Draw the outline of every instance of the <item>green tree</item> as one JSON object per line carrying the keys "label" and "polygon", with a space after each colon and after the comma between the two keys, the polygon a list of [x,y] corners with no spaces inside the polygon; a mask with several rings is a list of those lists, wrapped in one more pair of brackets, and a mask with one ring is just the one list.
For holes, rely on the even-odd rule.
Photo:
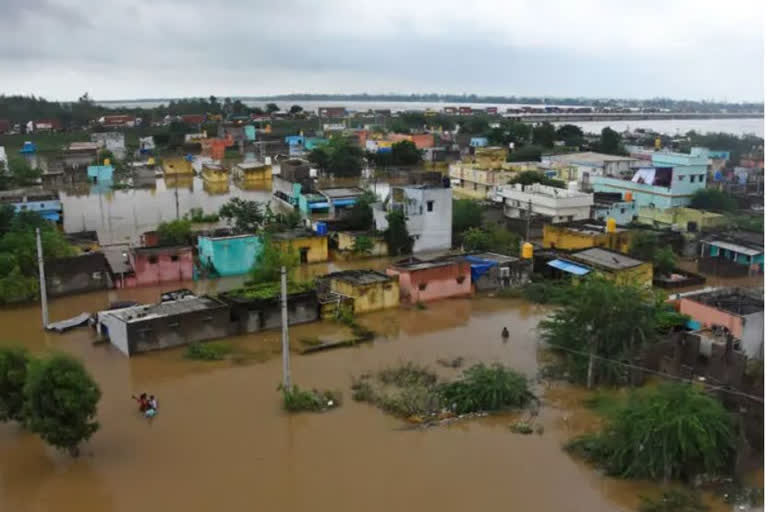
{"label": "green tree", "polygon": [[653,262],[654,272],[661,275],[669,275],[674,271],[677,265],[678,259],[676,253],[668,246],[657,249],[654,254]]}
{"label": "green tree", "polygon": [[554,146],[554,142],[556,138],[556,131],[554,125],[546,120],[545,122],[539,124],[534,127],[532,132],[533,144],[547,148],[551,148]]}
{"label": "green tree", "polygon": [[540,161],[543,150],[542,146],[534,145],[528,145],[509,152],[507,159],[508,162]]}
{"label": "green tree", "polygon": [[388,227],[384,232],[384,238],[388,245],[388,251],[390,256],[398,256],[412,253],[413,240],[408,231],[407,226],[407,219],[404,213],[400,210],[392,210],[385,216],[388,223]]}
{"label": "green tree", "polygon": [[487,117],[483,116],[477,116],[477,115],[458,121],[461,127],[460,132],[465,134],[478,135],[486,133],[489,128],[489,123]]}
{"label": "green tree", "polygon": [[353,231],[373,231],[374,221],[372,206],[377,200],[376,195],[367,189],[364,193],[352,207],[345,211],[341,219],[342,223],[343,229]]}
{"label": "green tree", "polygon": [[355,254],[366,255],[370,254],[373,250],[374,244],[372,237],[361,235],[355,237],[353,251]]}
{"label": "green tree", "polygon": [[[561,353],[564,366],[568,374],[577,381],[586,382],[589,388],[595,383],[612,384],[623,382],[627,377],[623,368],[605,360],[629,360],[635,354],[637,349],[654,339],[656,332],[656,300],[651,290],[639,286],[618,284],[599,277],[583,278],[577,285],[567,287],[561,298],[562,305],[538,325],[543,339],[556,351]],[[606,359],[592,358],[596,356]]]}
{"label": "green tree", "polygon": [[0,422],[15,421],[21,421],[23,417],[24,394],[23,390],[26,379],[29,360],[28,352],[22,347],[0,347]]}
{"label": "green tree", "polygon": [[251,200],[245,200],[238,198],[232,198],[220,208],[219,215],[226,220],[227,224],[231,226],[234,222],[234,229],[240,233],[256,233],[262,228],[265,221],[265,216],[263,204],[259,202]]}
{"label": "green tree", "polygon": [[11,175],[14,186],[21,187],[33,185],[37,183],[41,175],[41,171],[36,168],[32,168],[26,159],[22,157],[8,155],[8,163],[11,173]]}
{"label": "green tree", "polygon": [[422,154],[421,152],[412,141],[406,140],[405,140],[392,144],[392,161],[393,165],[414,165],[420,163],[422,160]]}
{"label": "green tree", "polygon": [[566,146],[580,146],[584,141],[584,137],[583,130],[578,126],[571,124],[564,124],[557,128],[556,133],[557,139],[565,142]]}
{"label": "green tree", "polygon": [[468,229],[463,235],[462,243],[464,250],[471,251],[486,251],[490,249],[491,243],[491,236],[488,232],[481,228],[474,227]]}
{"label": "green tree", "polygon": [[166,246],[177,246],[190,244],[191,238],[191,221],[187,219],[178,219],[167,222],[160,223],[157,229],[159,245]]}
{"label": "green tree", "polygon": [[303,108],[299,105],[295,104],[290,107],[290,113],[293,114],[297,114],[303,112]]}
{"label": "green tree", "polygon": [[277,104],[273,103],[269,103],[265,105],[266,113],[271,114],[280,110]]}
{"label": "green tree", "polygon": [[626,155],[627,153],[622,143],[622,137],[620,133],[611,129],[609,126],[602,129],[599,147],[599,151],[603,153],[617,155]]}
{"label": "green tree", "polygon": [[300,258],[298,250],[291,248],[287,250],[283,249],[273,242],[271,236],[265,235],[263,239],[263,249],[257,258],[253,268],[251,271],[249,284],[253,284],[274,283],[280,281],[281,271],[281,267],[285,265],[288,275],[288,280],[292,279],[292,270],[298,267]]}
{"label": "green tree", "polygon": [[68,450],[71,456],[79,456],[79,444],[89,439],[99,429],[99,424],[94,420],[101,395],[99,387],[87,372],[81,363],[68,355],[56,354],[43,359],[30,361],[24,391],[24,402],[23,414],[26,427],[54,447]]}
{"label": "green tree", "polygon": [[330,139],[328,144],[323,147],[328,153],[328,171],[336,176],[349,177],[361,175],[362,165],[362,161],[364,153],[362,149],[347,138],[339,136],[335,136]]}
{"label": "green tree", "polygon": [[655,273],[661,275],[669,275],[676,267],[678,260],[676,253],[667,245],[661,245],[656,234],[647,231],[637,230],[633,232],[632,240],[629,251],[630,255],[642,261],[649,261],[653,263]]}
{"label": "green tree", "polygon": [[555,180],[545,176],[542,172],[536,171],[523,171],[518,173],[515,177],[510,180],[509,184],[520,184],[525,186],[537,183],[558,188],[565,188],[565,183],[559,180]]}
{"label": "green tree", "polygon": [[657,387],[645,389],[633,393],[628,402],[611,417],[607,428],[599,434],[581,437],[569,444],[570,451],[583,455],[606,470],[608,474],[628,478],[644,478],[658,480],[682,479],[689,480],[700,474],[712,476],[730,473],[735,454],[735,444],[738,437],[734,421],[721,403],[694,385],[679,383],[664,383]]}
{"label": "green tree", "polygon": [[307,157],[310,162],[316,166],[319,170],[327,172],[330,160],[329,154],[324,148],[320,147],[314,147],[310,152]]}
{"label": "green tree", "polygon": [[482,226],[483,222],[483,204],[477,201],[468,199],[453,200],[452,209],[452,222],[453,238],[455,243],[461,243],[462,235],[471,228],[478,228]]}
{"label": "green tree", "polygon": [[690,206],[692,208],[720,212],[729,212],[735,210],[738,205],[736,199],[732,196],[720,190],[709,188],[704,188],[696,191],[692,196]]}

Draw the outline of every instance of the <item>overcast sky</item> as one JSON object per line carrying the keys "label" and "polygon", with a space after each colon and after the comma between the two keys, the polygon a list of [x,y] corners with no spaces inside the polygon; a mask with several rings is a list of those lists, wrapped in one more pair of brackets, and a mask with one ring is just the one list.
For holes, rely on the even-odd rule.
{"label": "overcast sky", "polygon": [[763,0],[698,1],[652,0],[500,0],[381,1],[351,0],[0,0],[0,93],[38,94],[50,99],[73,100],[86,91],[95,99],[119,99],[198,96],[245,96],[301,92],[324,93],[427,93],[648,98],[663,97],[738,101],[763,99]]}

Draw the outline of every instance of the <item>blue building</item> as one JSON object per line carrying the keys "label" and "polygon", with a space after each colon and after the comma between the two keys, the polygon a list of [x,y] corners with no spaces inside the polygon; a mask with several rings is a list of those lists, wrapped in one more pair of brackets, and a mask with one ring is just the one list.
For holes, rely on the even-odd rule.
{"label": "blue building", "polygon": [[197,246],[200,264],[204,274],[214,276],[230,276],[247,274],[253,267],[257,258],[263,250],[263,242],[259,236],[251,234],[239,235],[213,236],[203,235],[198,236],[198,242]]}
{"label": "blue building", "polygon": [[604,222],[611,217],[616,221],[617,225],[629,225],[638,215],[637,205],[635,201],[624,197],[619,193],[605,193],[597,192],[593,194],[594,202],[592,208],[591,218],[597,220]]}
{"label": "blue building", "polygon": [[695,192],[706,187],[709,152],[706,148],[693,148],[689,154],[666,152],[653,152],[651,165],[637,168],[631,179],[601,176],[593,176],[590,180],[593,191],[621,193],[623,197],[630,198],[636,202],[638,208],[646,207],[664,209],[689,205],[691,198]]}
{"label": "blue building", "polygon": [[110,165],[89,165],[87,169],[87,173],[90,180],[95,183],[112,183],[114,168]]}
{"label": "blue building", "polygon": [[469,142],[470,147],[484,147],[488,146],[488,139],[485,137],[472,137]]}
{"label": "blue building", "polygon": [[39,214],[47,220],[58,223],[62,221],[63,215],[63,209],[62,204],[57,194],[41,190],[19,189],[0,192],[0,204],[8,204],[14,207],[15,213],[26,211],[31,211]]}

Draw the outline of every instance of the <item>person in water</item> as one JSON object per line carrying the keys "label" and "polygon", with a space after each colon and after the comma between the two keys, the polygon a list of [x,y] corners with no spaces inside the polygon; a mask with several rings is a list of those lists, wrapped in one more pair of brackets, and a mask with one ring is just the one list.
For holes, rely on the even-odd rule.
{"label": "person in water", "polygon": [[153,418],[157,414],[157,410],[158,404],[156,399],[153,394],[149,396],[148,403],[148,407],[144,413],[146,418]]}
{"label": "person in water", "polygon": [[138,402],[140,412],[145,412],[149,407],[149,401],[146,393],[142,393],[137,399],[136,395],[131,397]]}
{"label": "person in water", "polygon": [[505,340],[509,338],[510,334],[506,326],[504,326],[502,331],[501,334],[502,338]]}

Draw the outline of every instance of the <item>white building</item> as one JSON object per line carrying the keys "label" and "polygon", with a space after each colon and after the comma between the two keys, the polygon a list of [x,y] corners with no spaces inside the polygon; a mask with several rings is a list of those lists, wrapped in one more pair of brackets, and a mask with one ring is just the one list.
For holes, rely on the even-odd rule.
{"label": "white building", "polygon": [[633,167],[648,163],[636,158],[590,152],[580,152],[558,155],[542,156],[542,163],[549,166],[568,165],[576,168],[576,177],[582,190],[588,190],[590,185],[590,177],[594,176],[611,177],[624,177],[631,176]]}
{"label": "white building", "polygon": [[520,184],[503,186],[496,189],[496,202],[503,202],[504,215],[512,219],[525,218],[529,209],[532,215],[545,217],[552,223],[563,223],[588,219],[593,205],[593,195],[573,190],[557,188],[536,183],[525,187]]}
{"label": "white building", "polygon": [[405,186],[393,186],[387,199],[382,203],[378,203],[373,207],[374,218],[377,230],[383,231],[389,226],[385,216],[392,210],[402,210],[406,215],[408,232],[414,239],[413,253],[451,249],[452,242],[452,193],[451,188],[441,185],[407,185]]}
{"label": "white building", "polygon": [[7,157],[5,149],[3,146],[0,146],[0,168],[4,168],[7,169],[8,167]]}

